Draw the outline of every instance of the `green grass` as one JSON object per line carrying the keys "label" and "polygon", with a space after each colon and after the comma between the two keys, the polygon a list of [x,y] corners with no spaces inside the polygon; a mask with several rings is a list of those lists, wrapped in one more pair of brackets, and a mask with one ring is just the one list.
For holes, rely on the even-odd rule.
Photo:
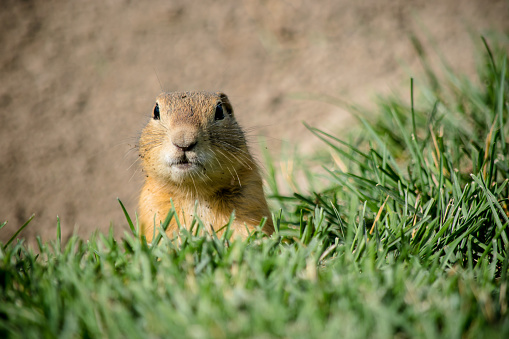
{"label": "green grass", "polygon": [[508,179],[509,85],[507,54],[488,47],[479,71],[480,82],[455,76],[446,65],[441,77],[428,68],[429,86],[411,84],[411,106],[396,98],[380,99],[375,122],[367,122],[368,113],[354,108],[360,127],[342,139],[309,126],[309,131],[324,141],[325,150],[312,161],[323,165],[322,176],[310,172],[305,160],[293,159],[312,190],[300,189],[292,195],[284,195],[277,169],[269,160],[266,165],[277,233],[270,238],[256,231],[246,242],[200,234],[199,220],[191,233],[183,230],[180,239],[170,239],[162,232],[152,247],[138,238],[136,225],[126,213],[126,233],[122,236],[97,234],[87,240],[74,236],[64,245],[59,234],[52,243],[39,243],[38,249],[28,248],[22,241],[0,244],[0,337],[159,337],[222,338],[226,337],[367,338],[419,337],[428,338],[509,337],[508,295],[509,225],[507,199],[509,195]]}

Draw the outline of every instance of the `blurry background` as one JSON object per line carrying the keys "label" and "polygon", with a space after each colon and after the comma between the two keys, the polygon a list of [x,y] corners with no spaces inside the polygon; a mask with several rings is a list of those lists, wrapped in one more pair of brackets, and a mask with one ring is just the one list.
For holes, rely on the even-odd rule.
{"label": "blurry background", "polygon": [[329,131],[340,131],[353,121],[345,110],[319,102],[293,99],[295,93],[327,94],[368,107],[375,94],[399,89],[408,97],[409,69],[420,75],[419,60],[410,40],[412,33],[427,42],[428,51],[432,52],[433,43],[459,72],[474,74],[474,53],[480,34],[509,31],[509,1],[461,0],[439,1],[420,0],[320,1],[212,1],[165,0],[145,2],[112,0],[106,1],[30,1],[2,0],[0,5],[0,222],[10,221],[0,234],[4,241],[35,212],[36,217],[23,234],[30,239],[37,233],[45,240],[55,238],[56,216],[61,217],[63,238],[70,236],[77,227],[80,235],[87,236],[95,229],[107,230],[112,222],[118,235],[128,228],[116,198],[120,198],[133,216],[142,180],[135,151],[129,152],[152,109],[154,99],[162,90],[221,90],[228,94],[242,127],[253,128],[250,138],[268,137],[268,149],[277,153],[283,140],[296,144],[307,153],[318,144],[302,125],[303,120]]}

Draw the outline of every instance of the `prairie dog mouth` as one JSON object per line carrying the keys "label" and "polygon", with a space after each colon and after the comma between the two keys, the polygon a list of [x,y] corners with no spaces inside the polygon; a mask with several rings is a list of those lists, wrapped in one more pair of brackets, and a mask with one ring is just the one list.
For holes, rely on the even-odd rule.
{"label": "prairie dog mouth", "polygon": [[187,171],[199,168],[199,167],[203,167],[201,164],[195,161],[191,161],[186,158],[182,158],[184,159],[173,160],[169,162],[170,167],[179,170],[183,171]]}

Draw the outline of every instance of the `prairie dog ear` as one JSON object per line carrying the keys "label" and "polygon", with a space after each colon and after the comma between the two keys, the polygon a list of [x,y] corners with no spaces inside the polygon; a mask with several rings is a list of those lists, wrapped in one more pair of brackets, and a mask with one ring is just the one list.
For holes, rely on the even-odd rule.
{"label": "prairie dog ear", "polygon": [[219,92],[215,93],[219,96],[220,100],[221,103],[223,107],[229,115],[233,116],[233,108],[226,94]]}

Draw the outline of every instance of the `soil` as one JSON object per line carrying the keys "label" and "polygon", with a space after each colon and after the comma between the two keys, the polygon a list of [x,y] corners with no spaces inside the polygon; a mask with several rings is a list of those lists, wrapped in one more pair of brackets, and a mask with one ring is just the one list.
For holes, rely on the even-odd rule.
{"label": "soil", "polygon": [[34,213],[36,218],[21,235],[32,242],[37,234],[46,240],[55,238],[58,215],[61,222],[63,239],[75,233],[87,237],[96,229],[107,231],[112,224],[116,235],[122,235],[128,228],[116,197],[122,200],[133,216],[142,179],[134,147],[141,129],[148,119],[155,97],[163,90],[221,90],[229,95],[241,125],[250,129],[255,151],[260,146],[256,142],[259,136],[268,138],[268,148],[276,154],[284,141],[297,146],[305,154],[319,145],[301,121],[335,132],[345,130],[353,121],[344,109],[314,100],[302,100],[310,94],[325,94],[351,102],[369,105],[376,93],[388,93],[394,89],[408,90],[409,77],[423,73],[410,38],[413,34],[426,42],[427,51],[439,50],[454,68],[466,74],[474,74],[475,51],[481,34],[488,36],[509,31],[509,1],[460,0],[442,1],[371,0],[367,1],[325,0],[318,5],[305,1],[212,1],[156,0],[149,3],[125,0],[93,1],[31,1],[3,0],[0,6],[0,222],[9,221],[0,234],[0,240],[5,241]]}

